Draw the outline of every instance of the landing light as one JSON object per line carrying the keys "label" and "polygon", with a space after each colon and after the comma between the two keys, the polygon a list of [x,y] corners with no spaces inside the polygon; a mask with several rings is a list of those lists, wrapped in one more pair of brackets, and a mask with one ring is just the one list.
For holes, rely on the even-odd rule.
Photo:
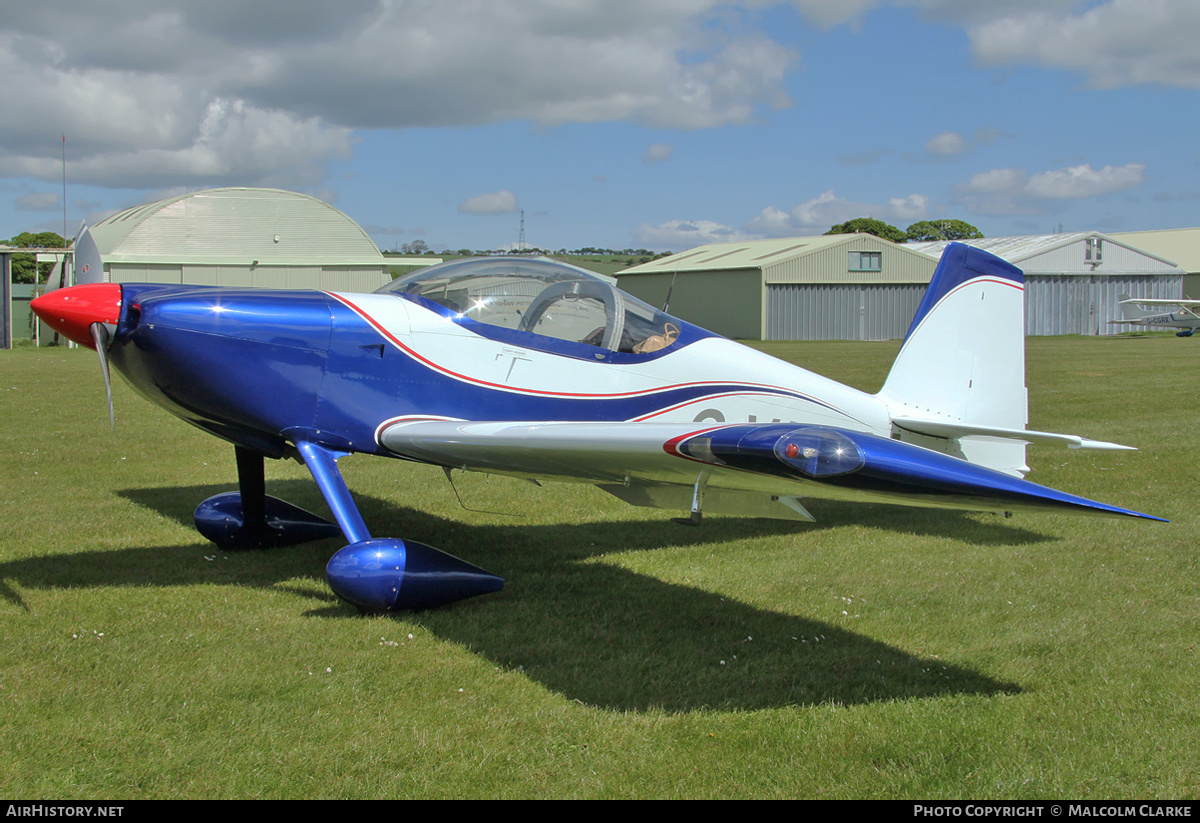
{"label": "landing light", "polygon": [[847,435],[835,430],[818,427],[810,427],[792,431],[780,438],[773,449],[777,457],[806,476],[820,478],[850,474],[862,468],[865,463],[865,459],[860,449]]}

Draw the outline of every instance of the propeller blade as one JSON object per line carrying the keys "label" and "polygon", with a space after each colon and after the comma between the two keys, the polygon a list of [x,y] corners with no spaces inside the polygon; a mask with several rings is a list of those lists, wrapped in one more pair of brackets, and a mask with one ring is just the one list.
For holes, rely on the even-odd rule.
{"label": "propeller blade", "polygon": [[107,355],[107,351],[111,340],[111,336],[106,326],[100,322],[94,322],[90,324],[89,329],[99,357],[105,386],[108,410],[110,421],[110,429],[115,430],[115,419],[112,396],[110,370]]}

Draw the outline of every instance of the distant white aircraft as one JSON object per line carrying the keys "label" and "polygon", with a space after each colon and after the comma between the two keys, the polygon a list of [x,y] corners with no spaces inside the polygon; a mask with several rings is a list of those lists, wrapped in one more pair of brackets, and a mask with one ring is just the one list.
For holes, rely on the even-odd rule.
{"label": "distant white aircraft", "polygon": [[[1144,299],[1135,299],[1126,294],[1120,294],[1119,303],[1124,319],[1108,321],[1116,325],[1141,325],[1154,327],[1179,329],[1175,335],[1182,337],[1191,337],[1200,326],[1200,300]],[[1144,309],[1140,306],[1171,306],[1174,310],[1163,312]]]}

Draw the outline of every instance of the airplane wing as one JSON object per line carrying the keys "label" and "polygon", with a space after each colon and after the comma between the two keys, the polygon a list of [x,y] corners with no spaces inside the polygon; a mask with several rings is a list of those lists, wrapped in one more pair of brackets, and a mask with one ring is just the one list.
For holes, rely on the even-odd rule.
{"label": "airplane wing", "polygon": [[[519,476],[591,483],[631,504],[687,510],[697,522],[701,511],[789,519],[813,519],[801,500],[826,499],[982,511],[1066,509],[1117,516],[1131,512],[1063,493],[929,449],[885,437],[824,426],[772,423],[701,425],[694,423],[464,421],[426,420],[385,423],[379,429],[378,442],[396,455],[445,467]],[[1094,442],[1040,432],[1019,432],[1029,442]],[[989,436],[1004,436],[997,430],[987,430]]]}
{"label": "airplane wing", "polygon": [[530,478],[591,483],[633,505],[692,510],[694,491],[701,486],[703,511],[787,519],[814,519],[798,502],[797,493],[806,484],[718,463],[706,448],[704,435],[717,431],[727,441],[734,436],[726,426],[699,426],[695,423],[561,422],[436,422],[401,423],[384,428],[378,439],[389,450],[404,457],[445,467]]}
{"label": "airplane wing", "polygon": [[1131,304],[1155,306],[1170,306],[1190,308],[1200,307],[1200,300],[1182,299],[1146,299],[1131,298],[1119,300],[1119,304]]}

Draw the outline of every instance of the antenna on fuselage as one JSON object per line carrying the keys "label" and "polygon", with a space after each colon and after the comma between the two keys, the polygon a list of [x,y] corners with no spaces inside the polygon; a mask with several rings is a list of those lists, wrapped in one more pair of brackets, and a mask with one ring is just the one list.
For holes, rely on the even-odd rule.
{"label": "antenna on fuselage", "polygon": [[673,274],[663,306],[662,311],[664,314],[668,314],[669,304],[678,272],[676,269]]}
{"label": "antenna on fuselage", "polygon": [[[443,472],[461,507],[468,512],[491,514],[504,516],[523,517],[527,515],[520,513],[506,512],[471,508],[466,505],[461,496],[454,481],[452,474],[453,469],[448,466],[443,466]],[[530,478],[528,479],[536,485],[542,485],[535,480]],[[465,473],[467,467],[462,467]]]}

